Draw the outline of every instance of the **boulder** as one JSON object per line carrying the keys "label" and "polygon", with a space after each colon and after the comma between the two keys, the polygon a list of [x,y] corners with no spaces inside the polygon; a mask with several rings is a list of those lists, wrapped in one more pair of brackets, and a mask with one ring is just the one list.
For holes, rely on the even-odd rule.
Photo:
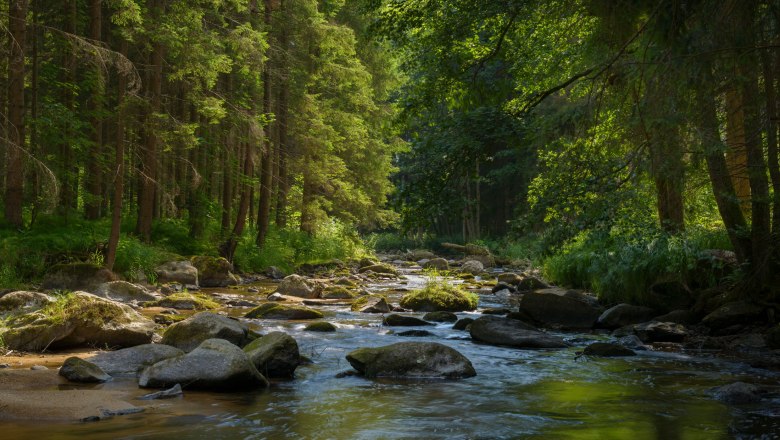
{"label": "boulder", "polygon": [[530,325],[518,320],[510,319],[487,315],[479,318],[470,324],[470,333],[472,338],[477,341],[493,345],[508,346],[518,348],[540,349],[545,348],[563,348],[567,346],[563,339],[539,331]]}
{"label": "boulder", "polygon": [[276,292],[284,295],[310,299],[319,298],[323,287],[317,283],[313,282],[302,276],[294,274],[284,278],[277,288]]}
{"label": "boulder", "polygon": [[725,304],[703,318],[702,323],[712,329],[723,329],[735,325],[751,324],[765,319],[766,315],[766,310],[762,307],[747,301],[739,301]]}
{"label": "boulder", "polygon": [[0,313],[12,311],[15,312],[30,312],[41,308],[55,301],[52,297],[43,293],[30,291],[15,291],[7,293],[0,298]]}
{"label": "boulder", "polygon": [[267,377],[274,378],[293,378],[295,370],[300,363],[300,355],[298,346],[296,340],[286,333],[277,331],[269,333],[262,337],[254,340],[243,349],[257,369],[259,371]]}
{"label": "boulder", "polygon": [[515,273],[502,273],[497,276],[497,283],[503,283],[507,285],[515,285],[519,283],[523,280],[523,277]]}
{"label": "boulder", "polygon": [[321,295],[321,298],[326,299],[352,299],[358,295],[344,287],[340,286],[330,286],[325,288]]}
{"label": "boulder", "polygon": [[673,278],[671,279],[658,281],[651,286],[646,296],[647,305],[661,312],[667,312],[677,309],[687,309],[694,305],[695,301],[695,297],[689,288],[683,281]]}
{"label": "boulder", "polygon": [[482,262],[474,260],[468,260],[463,263],[460,268],[460,272],[468,273],[474,275],[478,275],[484,272],[484,266]]}
{"label": "boulder", "polygon": [[591,329],[603,311],[587,302],[566,295],[566,290],[555,288],[538,290],[525,294],[520,303],[520,311],[542,326],[564,329]]}
{"label": "boulder", "polygon": [[407,330],[409,331],[405,331],[397,333],[396,334],[397,336],[406,337],[422,337],[435,336],[434,334],[426,330]]}
{"label": "boulder", "polygon": [[433,322],[456,322],[459,318],[453,313],[445,311],[436,311],[434,312],[428,312],[423,316],[423,320]]}
{"label": "boulder", "polygon": [[153,307],[160,307],[181,310],[212,310],[218,308],[219,304],[210,298],[202,294],[183,292],[178,293],[174,293],[168,296],[152,302],[143,304],[146,306]]}
{"label": "boulder", "polygon": [[105,268],[101,266],[89,263],[72,263],[68,264],[58,264],[51,267],[47,272],[43,280],[42,287],[47,290],[65,290],[76,291],[80,290],[92,292],[98,288],[101,284],[118,279],[117,275]]}
{"label": "boulder", "polygon": [[477,307],[479,298],[476,294],[465,291],[458,287],[446,282],[427,285],[425,288],[404,295],[400,301],[400,306],[404,308],[422,312],[443,311],[455,312],[473,310]]}
{"label": "boulder", "polygon": [[246,353],[233,344],[223,339],[208,339],[189,353],[161,361],[144,369],[139,378],[139,386],[146,388],[168,388],[180,383],[185,388],[193,388],[223,391],[245,390],[269,386],[268,381],[255,367]]}
{"label": "boulder", "polygon": [[95,291],[95,295],[108,299],[125,303],[134,303],[150,301],[154,301],[159,298],[147,290],[145,287],[125,281],[112,281],[100,285]]}
{"label": "boulder", "polygon": [[462,318],[457,321],[453,326],[453,330],[467,330],[470,325],[475,321],[473,320],[475,319],[466,317],[467,318]]}
{"label": "boulder", "polygon": [[534,276],[526,275],[521,278],[522,279],[515,284],[517,291],[522,292],[528,292],[549,287],[547,283]]}
{"label": "boulder", "polygon": [[21,351],[37,351],[48,348],[55,349],[90,346],[128,347],[152,342],[156,327],[154,322],[144,317],[128,306],[84,292],[76,292],[60,298],[55,302],[36,312],[16,316],[5,322],[9,329],[1,335],[8,348]]}
{"label": "boulder", "polygon": [[398,270],[393,266],[388,264],[381,263],[367,266],[359,268],[359,273],[365,273],[370,271],[377,274],[396,275],[395,276],[399,275]]}
{"label": "boulder", "polygon": [[89,361],[100,368],[107,373],[113,376],[137,376],[143,368],[154,364],[163,360],[183,355],[184,351],[169,345],[161,344],[144,344],[138,346],[126,348],[114,351],[101,352],[89,359]]}
{"label": "boulder", "polygon": [[635,356],[636,354],[634,351],[622,345],[611,343],[596,342],[589,345],[583,350],[583,354],[587,356],[610,357],[616,357]]}
{"label": "boulder", "polygon": [[269,266],[265,271],[265,275],[274,280],[279,280],[285,278],[286,276],[285,272],[281,269],[275,266]]}
{"label": "boulder", "polygon": [[349,353],[346,357],[354,369],[368,378],[382,377],[405,378],[433,378],[454,379],[472,377],[477,374],[470,361],[459,352],[443,344],[427,342],[402,342],[386,346],[373,348],[360,348]]}
{"label": "boulder", "polygon": [[435,325],[415,317],[395,314],[390,314],[385,317],[383,321],[383,325],[388,326],[422,326]]}
{"label": "boulder", "polygon": [[483,310],[482,309],[481,314],[486,315],[506,315],[512,312],[510,309],[504,308],[487,308]]}
{"label": "boulder", "polygon": [[502,282],[498,282],[496,285],[491,288],[491,293],[496,293],[500,292],[504,290],[508,291],[508,293],[516,293],[517,291],[514,287],[508,284]]}
{"label": "boulder", "polygon": [[680,309],[682,310],[674,310],[666,314],[654,317],[652,320],[660,322],[669,322],[681,324],[692,324],[696,322],[696,317],[694,313],[688,310]]}
{"label": "boulder", "polygon": [[199,346],[203,341],[211,339],[221,339],[226,340],[237,346],[241,347],[247,344],[251,338],[249,329],[247,325],[237,320],[211,312],[201,312],[168,327],[163,336],[162,343],[189,352]]}
{"label": "boulder", "polygon": [[204,287],[225,287],[239,284],[241,279],[232,273],[233,266],[229,261],[222,257],[202,256],[196,256],[191,258],[191,262],[198,272],[199,286]]}
{"label": "boulder", "polygon": [[90,362],[81,359],[77,357],[70,357],[65,360],[58,373],[61,376],[72,382],[81,383],[100,383],[108,381],[112,378],[98,366]]}
{"label": "boulder", "polygon": [[597,325],[603,328],[614,329],[628,325],[640,323],[649,321],[656,314],[654,310],[650,308],[623,303],[610,308],[603,312],[597,319]]}
{"label": "boulder", "polygon": [[185,261],[173,261],[162,264],[155,269],[155,273],[157,277],[157,283],[163,283],[175,282],[187,285],[198,285],[198,270],[194,267],[190,261],[183,260]]}
{"label": "boulder", "polygon": [[663,342],[682,342],[687,335],[687,331],[683,325],[669,322],[648,322],[646,323],[638,324],[634,326],[634,332],[644,343]]}
{"label": "boulder", "polygon": [[417,250],[413,250],[406,253],[405,257],[411,261],[418,261],[424,259],[430,260],[438,257],[431,251],[422,249]]}
{"label": "boulder", "polygon": [[449,265],[447,260],[443,258],[433,258],[420,265],[425,269],[434,269],[440,271],[445,271],[449,269]]}
{"label": "boulder", "polygon": [[735,405],[754,403],[761,400],[761,394],[762,390],[758,387],[754,385],[741,382],[736,382],[715,389],[715,397],[719,400],[729,404],[737,404]]}
{"label": "boulder", "polygon": [[368,295],[359,298],[352,304],[351,309],[353,312],[370,313],[387,313],[393,310],[392,308],[383,295]]}
{"label": "boulder", "polygon": [[323,318],[324,315],[319,311],[303,306],[285,305],[277,303],[267,303],[261,305],[247,313],[244,317],[252,319],[270,319],[293,320],[303,320]]}
{"label": "boulder", "polygon": [[319,322],[314,322],[307,325],[304,329],[304,331],[317,332],[333,332],[337,331],[337,327],[333,324],[329,322],[325,321],[317,321]]}

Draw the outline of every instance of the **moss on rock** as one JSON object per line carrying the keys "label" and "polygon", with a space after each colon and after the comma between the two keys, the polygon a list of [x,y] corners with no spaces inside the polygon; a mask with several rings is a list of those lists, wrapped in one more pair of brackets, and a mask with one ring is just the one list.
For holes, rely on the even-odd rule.
{"label": "moss on rock", "polygon": [[144,303],[145,306],[150,307],[161,307],[185,310],[211,310],[216,309],[221,305],[212,299],[202,294],[196,294],[185,292],[178,292],[156,301]]}
{"label": "moss on rock", "polygon": [[476,309],[479,297],[473,293],[464,291],[458,287],[446,282],[429,282],[423,289],[404,295],[400,302],[401,307],[418,311],[432,312],[435,311],[447,311],[452,312],[472,310]]}
{"label": "moss on rock", "polygon": [[330,286],[325,289],[321,295],[321,298],[326,299],[352,299],[358,296],[357,294],[344,287],[338,286]]}
{"label": "moss on rock", "polygon": [[329,322],[325,321],[318,321],[308,324],[304,329],[304,331],[319,332],[334,332],[338,330],[335,325]]}
{"label": "moss on rock", "polygon": [[286,305],[275,303],[267,303],[261,305],[247,313],[244,317],[252,319],[279,319],[302,320],[323,318],[324,316],[321,312],[307,307],[290,305]]}

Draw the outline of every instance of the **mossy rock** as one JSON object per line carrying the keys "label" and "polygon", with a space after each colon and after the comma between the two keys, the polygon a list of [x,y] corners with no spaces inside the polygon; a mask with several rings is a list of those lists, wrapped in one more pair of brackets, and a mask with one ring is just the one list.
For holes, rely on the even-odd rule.
{"label": "mossy rock", "polygon": [[412,316],[401,315],[397,314],[388,314],[383,320],[383,325],[388,326],[429,326],[433,324]]}
{"label": "mossy rock", "polygon": [[446,311],[437,311],[433,312],[428,312],[423,316],[423,320],[427,321],[436,322],[455,322],[459,319],[454,313]]}
{"label": "mossy rock", "polygon": [[187,316],[178,314],[177,315],[169,314],[156,314],[153,318],[154,322],[159,324],[168,326],[184,320],[188,317]]}
{"label": "mossy rock", "polygon": [[326,288],[325,288],[321,295],[321,298],[326,299],[352,299],[358,296],[357,294],[351,291],[344,287],[338,286],[331,286]]}
{"label": "mossy rock", "polygon": [[298,320],[319,319],[325,317],[322,313],[316,310],[301,306],[286,305],[275,303],[267,303],[261,305],[247,313],[244,317],[252,319],[281,319]]}
{"label": "mossy rock", "polygon": [[352,303],[351,308],[352,312],[373,313],[389,313],[392,309],[385,295],[373,294],[369,295],[361,296]]}
{"label": "mossy rock", "polygon": [[393,266],[388,264],[382,263],[371,265],[369,266],[361,267],[359,271],[361,273],[365,273],[370,271],[377,274],[395,275],[395,276],[399,275],[398,270]]}
{"label": "mossy rock", "polygon": [[333,324],[329,322],[325,321],[319,321],[308,324],[304,329],[304,331],[317,332],[333,332],[337,331],[337,327]]}
{"label": "mossy rock", "polygon": [[334,281],[334,285],[347,287],[350,288],[357,288],[357,285],[358,284],[346,277],[340,277]]}
{"label": "mossy rock", "polygon": [[431,283],[423,289],[404,295],[400,302],[400,307],[417,311],[431,312],[438,311],[446,311],[453,312],[473,310],[477,308],[479,297],[475,294],[470,292],[466,292],[457,287],[445,282],[440,283]]}
{"label": "mossy rock", "polygon": [[474,322],[473,318],[466,317],[458,320],[453,326],[453,330],[461,330],[463,331],[468,330],[469,326]]}
{"label": "mossy rock", "polygon": [[252,339],[247,325],[237,320],[211,312],[201,312],[172,325],[163,334],[162,343],[188,352],[194,349],[204,341],[210,339],[224,339],[238,346],[244,346]]}
{"label": "mossy rock", "polygon": [[271,332],[264,336],[253,341],[243,348],[256,368],[266,377],[277,378],[293,378],[295,370],[300,363],[300,355],[298,346],[296,340],[289,335],[283,332]]}
{"label": "mossy rock", "polygon": [[383,347],[369,348],[360,348],[349,353],[346,357],[350,364],[360,373],[370,378],[377,377],[418,378],[442,378],[453,379],[471,377],[477,375],[470,361],[460,353],[446,345],[428,342],[402,342]]}
{"label": "mossy rock", "polygon": [[186,292],[179,293],[175,293],[157,301],[144,303],[144,306],[151,307],[161,307],[185,310],[211,310],[219,308],[219,303],[202,294],[194,294]]}
{"label": "mossy rock", "polygon": [[225,287],[239,284],[239,278],[232,273],[233,267],[231,263],[223,257],[201,256],[196,256],[191,258],[192,265],[198,270],[199,285],[203,287]]}
{"label": "mossy rock", "polygon": [[43,281],[43,289],[58,289],[75,291],[79,290],[92,291],[96,290],[101,284],[108,282],[118,280],[116,274],[101,266],[90,263],[71,263],[69,264],[60,264],[52,266],[47,272]]}

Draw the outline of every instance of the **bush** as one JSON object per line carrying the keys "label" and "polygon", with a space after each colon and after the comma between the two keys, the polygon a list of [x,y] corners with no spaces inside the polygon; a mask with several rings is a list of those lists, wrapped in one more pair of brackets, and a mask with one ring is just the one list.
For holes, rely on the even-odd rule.
{"label": "bush", "polygon": [[613,229],[609,231],[597,230],[581,233],[563,247],[561,251],[544,261],[544,274],[551,282],[572,287],[592,289],[602,301],[609,303],[627,302],[637,304],[646,304],[646,294],[651,285],[664,276],[673,275],[685,280],[689,271],[693,270],[702,251],[706,249],[730,249],[725,230],[691,229],[682,235],[672,236],[657,230],[626,231]]}

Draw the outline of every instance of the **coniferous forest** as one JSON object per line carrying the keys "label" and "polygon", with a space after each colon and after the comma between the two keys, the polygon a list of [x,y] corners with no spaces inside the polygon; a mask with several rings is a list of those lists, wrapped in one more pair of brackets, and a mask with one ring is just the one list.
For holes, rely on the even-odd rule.
{"label": "coniferous forest", "polygon": [[[0,393],[0,418],[18,438],[51,433],[74,421],[114,419],[110,434],[70,424],[67,433],[103,438],[168,434],[222,438],[765,438],[780,429],[780,97],[780,0],[10,0],[0,3]],[[169,411],[138,405],[139,387],[164,390],[147,399],[176,397]],[[115,382],[119,397],[79,384]],[[207,409],[215,394],[229,391],[224,410]],[[76,387],[73,396],[50,390],[60,380]],[[190,427],[176,419],[195,413],[205,416]],[[278,423],[257,414],[276,407]],[[189,389],[208,391],[190,401]]]}

